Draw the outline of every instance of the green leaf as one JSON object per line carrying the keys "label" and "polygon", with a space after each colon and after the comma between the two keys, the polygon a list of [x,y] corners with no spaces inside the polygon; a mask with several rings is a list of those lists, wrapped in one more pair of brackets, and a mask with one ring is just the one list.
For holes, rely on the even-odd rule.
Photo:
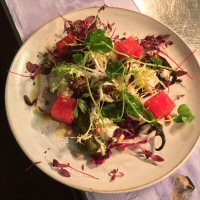
{"label": "green leaf", "polygon": [[193,121],[195,118],[188,106],[185,104],[181,104],[178,109],[178,113],[179,115],[173,120],[177,123],[189,122],[187,123],[189,123]]}
{"label": "green leaf", "polygon": [[97,88],[97,89],[103,84],[101,83],[96,82],[96,83],[91,84],[90,87],[94,89]]}
{"label": "green leaf", "polygon": [[66,76],[72,77],[76,74],[78,70],[78,66],[76,65],[74,65],[62,63],[62,64],[59,65],[53,68],[52,69],[50,76],[49,87],[50,85],[50,91],[54,93],[67,87],[67,81]]}
{"label": "green leaf", "polygon": [[78,104],[77,104],[74,111],[74,116],[77,120],[78,116]]}
{"label": "green leaf", "polygon": [[79,143],[78,145],[81,151],[84,153],[91,155],[95,155],[99,154],[96,152],[99,150],[100,146],[100,144],[96,141],[94,137],[92,137],[86,140],[83,140],[81,144]]}
{"label": "green leaf", "polygon": [[114,61],[108,65],[107,70],[108,77],[111,79],[113,79],[119,76],[122,76],[123,75],[124,67],[123,63],[119,61]]}
{"label": "green leaf", "polygon": [[148,119],[152,120],[157,121],[155,117],[154,116],[151,111],[145,108],[145,113]]}
{"label": "green leaf", "polygon": [[85,38],[85,43],[88,47],[89,45],[90,50],[99,52],[103,52],[105,53],[111,51],[111,49],[107,46],[111,46],[109,47],[113,48],[113,46],[111,38],[107,37],[105,34],[105,30],[99,29],[97,29],[89,33],[86,39]]}
{"label": "green leaf", "polygon": [[149,120],[156,121],[156,119],[153,115],[150,110],[146,109],[140,100],[139,100],[135,97],[129,93],[127,93],[125,94],[127,107],[126,108],[127,113],[132,115],[136,117],[139,117],[137,116],[142,115],[145,119]]}
{"label": "green leaf", "polygon": [[87,109],[87,105],[85,101],[82,99],[78,99],[78,105],[80,109],[83,113],[85,113]]}
{"label": "green leaf", "polygon": [[137,98],[132,95],[128,93],[127,92],[126,96],[129,100],[129,102],[127,102],[127,110],[128,114],[130,114],[137,117],[138,115],[138,113],[143,115],[145,109],[143,105]]}
{"label": "green leaf", "polygon": [[78,99],[77,102],[76,109],[75,107],[74,113],[74,117],[77,118],[78,118],[79,114],[79,109],[83,112],[81,113],[85,113],[87,110],[87,105],[85,101],[86,100],[80,99]]}
{"label": "green leaf", "polygon": [[77,72],[78,68],[78,67],[77,65],[69,64],[62,63],[62,64],[57,66],[52,69],[52,73],[56,75],[61,75],[65,74],[72,75]]}
{"label": "green leaf", "polygon": [[154,57],[152,57],[150,58],[153,63],[157,65],[162,65],[163,61],[161,59]]}
{"label": "green leaf", "polygon": [[77,118],[77,120],[75,120],[75,123],[73,129],[74,127],[75,133],[79,134],[83,134],[87,132],[89,128],[90,124],[90,115],[89,111],[87,111],[84,113],[80,112]]}
{"label": "green leaf", "polygon": [[82,97],[90,97],[90,94],[88,93],[84,93],[83,92]]}
{"label": "green leaf", "polygon": [[81,64],[83,60],[84,56],[82,54],[78,53],[77,54],[73,54],[72,56],[75,63],[76,64]]}
{"label": "green leaf", "polygon": [[101,113],[102,111],[102,116],[106,118],[108,118],[114,120],[118,120],[120,117],[122,108],[121,110],[121,106],[122,107],[121,103],[115,104],[117,103],[112,103],[108,104],[109,105],[103,107]]}

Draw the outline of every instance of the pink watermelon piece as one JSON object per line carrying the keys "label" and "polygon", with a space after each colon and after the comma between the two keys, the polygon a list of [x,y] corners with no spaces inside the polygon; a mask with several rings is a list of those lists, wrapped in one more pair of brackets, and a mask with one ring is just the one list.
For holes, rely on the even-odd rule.
{"label": "pink watermelon piece", "polygon": [[74,111],[76,107],[77,102],[76,99],[62,95],[60,95],[54,104],[51,110],[51,112],[52,118],[56,120],[57,121],[65,123],[69,125],[73,125],[72,124],[74,120]]}
{"label": "pink watermelon piece", "polygon": [[144,106],[151,111],[154,116],[158,119],[162,119],[164,117],[168,115],[172,112],[176,105],[175,104],[173,100],[163,91],[161,91],[156,95],[152,97],[144,103]]}
{"label": "pink watermelon piece", "polygon": [[[119,42],[116,42],[115,45],[115,49],[120,52],[124,53],[136,59],[139,59],[142,55],[143,49],[140,45],[133,37],[130,37],[126,39]],[[124,56],[119,54],[117,56],[119,60],[123,58],[124,58]]]}

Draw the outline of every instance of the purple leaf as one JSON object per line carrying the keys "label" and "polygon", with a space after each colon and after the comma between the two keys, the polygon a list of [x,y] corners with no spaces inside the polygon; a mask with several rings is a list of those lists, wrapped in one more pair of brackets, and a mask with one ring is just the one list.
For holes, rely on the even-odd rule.
{"label": "purple leaf", "polygon": [[158,155],[152,155],[150,156],[153,161],[160,162],[164,161],[164,159]]}
{"label": "purple leaf", "polygon": [[67,167],[75,171],[85,175],[91,178],[96,179],[100,179],[96,177],[87,173],[81,171],[73,167],[68,163],[69,164],[63,164],[59,163],[56,159],[53,159],[53,165],[52,163],[53,167],[57,167],[61,169],[61,173],[63,170],[64,175],[65,174],[68,172],[64,172],[63,169],[63,168],[67,168]]}
{"label": "purple leaf", "polygon": [[149,35],[147,36],[143,39],[141,40],[140,44],[145,50],[149,51],[158,50],[159,52],[159,47],[162,43],[163,44],[167,47],[168,45],[172,45],[173,43],[173,42],[169,40],[169,35],[159,35],[156,37],[153,35]]}
{"label": "purple leaf", "polygon": [[40,67],[36,64],[32,64],[31,62],[27,62],[26,65],[26,70],[27,68],[28,72],[33,73],[38,72],[39,68]]}
{"label": "purple leaf", "polygon": [[118,171],[118,169],[114,169],[109,173],[112,174],[116,174]]}
{"label": "purple leaf", "polygon": [[145,156],[147,159],[152,156],[153,153],[150,151],[145,149],[144,151],[143,149],[143,154],[144,152]]}
{"label": "purple leaf", "polygon": [[114,181],[116,178],[117,177],[123,177],[124,175],[124,173],[119,171],[118,172],[118,167],[117,169],[113,169],[112,171],[108,173],[111,177],[110,181]]}
{"label": "purple leaf", "polygon": [[113,174],[111,177],[111,181],[114,181],[116,178],[116,174]]}
{"label": "purple leaf", "polygon": [[100,153],[97,155],[95,155],[91,156],[92,162],[93,164],[97,166],[102,164],[110,157],[112,153],[111,150],[108,150],[107,154],[104,156],[103,157],[101,153]]}
{"label": "purple leaf", "polygon": [[119,147],[120,148],[131,147],[132,146],[138,148],[142,148],[138,145],[143,144],[144,144],[148,142],[147,140],[142,140],[144,141],[140,141],[136,143],[123,143],[125,142],[121,143],[115,143],[111,145],[110,144],[110,149]]}
{"label": "purple leaf", "polygon": [[117,143],[111,144],[109,148],[111,149],[114,148],[119,148],[132,147],[136,148],[141,149],[143,154],[144,154],[147,159],[151,158],[154,161],[161,162],[165,160],[161,157],[157,155],[153,155],[153,151],[152,153],[151,151],[146,149],[141,146],[143,144],[145,144],[149,141],[147,140],[142,140],[144,141],[140,141],[136,143]]}
{"label": "purple leaf", "polygon": [[59,163],[56,159],[53,159],[53,167],[61,167],[59,168],[69,167],[70,166],[68,162],[68,164],[63,164]]}
{"label": "purple leaf", "polygon": [[67,169],[61,168],[60,171],[61,175],[66,177],[70,177],[70,175],[69,171],[65,170]]}
{"label": "purple leaf", "polygon": [[188,74],[188,72],[181,70],[177,70],[179,71],[174,72],[177,77],[178,77]]}
{"label": "purple leaf", "polygon": [[[129,136],[133,137],[134,134],[137,134],[137,130],[136,132],[137,129],[140,125],[140,120],[137,118],[133,118],[129,116],[127,116],[124,121],[123,121],[119,123],[118,124],[119,127],[123,129],[127,129],[129,132],[127,132],[123,131],[125,132],[124,136],[125,134],[125,138]],[[130,132],[132,133],[130,135],[129,131]]]}
{"label": "purple leaf", "polygon": [[86,165],[82,164],[81,169],[84,170],[85,166]]}
{"label": "purple leaf", "polygon": [[26,67],[29,73],[30,72],[32,74],[31,77],[32,78],[34,79],[39,73],[39,68],[40,70],[39,65],[35,64],[30,63],[32,62],[27,62],[26,65]]}
{"label": "purple leaf", "polygon": [[88,34],[90,32],[96,29],[97,27],[97,17],[95,16],[90,16],[86,18],[83,20],[77,20],[73,22],[69,20],[68,20],[61,16],[65,23],[65,24],[64,28],[68,35],[72,35],[75,36],[78,41],[84,41]]}
{"label": "purple leaf", "polygon": [[59,163],[56,159],[53,159],[53,167],[59,167],[60,164]]}
{"label": "purple leaf", "polygon": [[104,10],[105,10],[106,7],[108,7],[105,3],[103,6],[99,8],[98,13],[99,13]]}

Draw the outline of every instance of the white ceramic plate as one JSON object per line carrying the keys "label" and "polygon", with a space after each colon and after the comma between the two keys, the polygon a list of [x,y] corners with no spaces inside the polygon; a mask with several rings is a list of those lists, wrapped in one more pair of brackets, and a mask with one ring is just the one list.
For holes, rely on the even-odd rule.
{"label": "white ceramic plate", "polygon": [[[63,177],[55,170],[51,166],[52,159],[54,158],[64,163],[68,163],[77,168],[81,169],[81,165],[86,161],[77,161],[71,155],[67,147],[67,143],[66,139],[60,137],[55,134],[55,129],[58,123],[51,121],[42,121],[35,116],[33,111],[24,103],[23,95],[28,93],[31,87],[30,81],[26,78],[12,74],[8,75],[6,90],[6,108],[8,117],[13,133],[22,149],[33,162],[38,161],[43,161],[37,166],[44,172],[58,181],[70,186],[83,190],[108,193],[127,192],[141,189],[147,187],[160,181],[168,176],[188,158],[198,139],[199,135],[199,131],[198,126],[200,122],[199,96],[200,92],[200,70],[196,59],[192,58],[189,63],[185,68],[195,79],[193,81],[185,76],[183,84],[170,87],[170,95],[172,98],[174,94],[185,94],[185,97],[181,99],[178,103],[187,103],[196,117],[193,123],[182,126],[175,126],[165,129],[167,140],[166,146],[162,151],[157,153],[166,159],[161,163],[156,166],[139,159],[129,152],[114,153],[110,159],[104,164],[96,168],[90,168],[86,166],[85,171],[100,178],[98,181],[73,172],[70,178]],[[167,27],[157,21],[142,14],[118,8],[108,8],[100,14],[102,21],[107,22],[115,22],[118,33],[127,32],[127,35],[133,35],[142,38],[149,34],[170,34],[174,44],[169,50],[170,54],[177,62],[181,62],[191,52],[187,45],[180,38],[180,37]],[[62,19],[58,17],[44,26],[31,36],[21,48],[17,54],[11,66],[11,70],[23,74],[25,71],[25,65],[28,60],[34,63],[38,62],[37,54],[44,51],[46,47],[52,46],[55,42],[55,40],[59,40],[58,36],[63,32],[63,23]],[[95,15],[97,12],[97,8],[90,8],[71,12],[65,15],[66,18],[71,20],[82,19],[90,15]],[[111,182],[108,172],[115,168],[119,168],[119,170],[125,173],[124,177]],[[46,154],[44,152],[50,147]]]}

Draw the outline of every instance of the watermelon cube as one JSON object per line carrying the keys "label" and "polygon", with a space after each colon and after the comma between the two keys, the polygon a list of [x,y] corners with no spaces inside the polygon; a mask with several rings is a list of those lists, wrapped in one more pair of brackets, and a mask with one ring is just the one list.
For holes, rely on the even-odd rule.
{"label": "watermelon cube", "polygon": [[[123,53],[124,53],[136,59],[139,59],[142,55],[143,49],[140,45],[133,37],[130,37],[126,39],[119,42],[116,42],[115,45],[115,49],[120,52]],[[122,59],[123,57],[124,59],[124,56],[120,54],[117,55],[118,60]]]}
{"label": "watermelon cube", "polygon": [[175,106],[175,104],[173,100],[163,91],[161,91],[156,95],[152,97],[144,103],[144,106],[151,111],[154,116],[158,119],[161,119],[166,116],[172,112]]}
{"label": "watermelon cube", "polygon": [[56,120],[57,121],[65,123],[69,125],[72,125],[74,120],[74,111],[76,107],[77,102],[76,99],[62,95],[60,95],[54,104],[51,110],[51,112],[52,118]]}

